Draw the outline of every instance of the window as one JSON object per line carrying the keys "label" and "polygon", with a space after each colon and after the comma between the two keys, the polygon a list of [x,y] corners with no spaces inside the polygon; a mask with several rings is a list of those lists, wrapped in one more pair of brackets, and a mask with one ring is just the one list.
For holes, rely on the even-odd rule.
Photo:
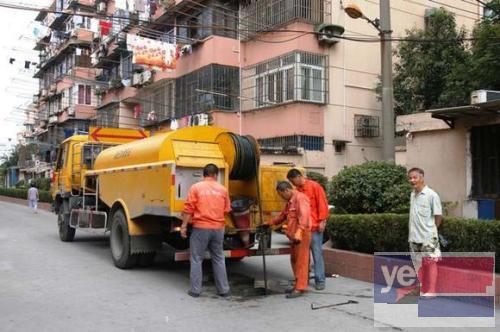
{"label": "window", "polygon": [[120,62],[121,70],[121,76],[123,80],[126,80],[131,78],[132,68],[133,70],[132,59],[132,54],[128,55],[127,55],[121,58],[121,64]]}
{"label": "window", "polygon": [[324,138],[319,136],[299,135],[292,135],[288,136],[284,136],[268,138],[258,139],[259,144],[263,152],[272,153],[288,153],[295,154],[299,152],[297,148],[303,148],[304,150],[315,151],[324,151]]}
{"label": "window", "polygon": [[271,0],[273,1],[246,0],[241,10],[241,25],[242,29],[246,30],[243,35],[243,39],[250,39],[262,31],[268,30],[288,23],[297,20],[304,21],[316,24],[330,21],[330,8],[325,8],[327,5],[330,6],[330,1],[318,0]]}
{"label": "window", "polygon": [[72,107],[74,102],[73,99],[73,86],[71,86],[70,88],[69,86],[68,93],[68,106]]}
{"label": "window", "polygon": [[111,105],[113,106],[106,107],[97,111],[96,118],[96,126],[101,127],[111,127],[118,128],[119,126],[119,108],[115,105]]}
{"label": "window", "polygon": [[239,109],[239,68],[215,64],[212,64],[201,68],[193,72],[176,79],[175,86],[175,110],[175,118],[206,112],[217,109],[220,110],[235,111]]}
{"label": "window", "polygon": [[491,199],[500,199],[500,145],[497,143],[500,142],[500,125],[491,125],[489,126],[473,127],[471,130],[471,139],[472,175],[472,194],[474,198]]}
{"label": "window", "polygon": [[184,42],[188,39],[203,39],[209,36],[214,35],[222,36],[230,38],[237,38],[237,32],[238,2],[234,1],[229,2],[221,1],[215,1],[208,3],[202,10],[192,12],[183,17],[178,17],[178,22],[179,26],[177,32],[178,38]]}
{"label": "window", "polygon": [[[290,101],[302,101],[318,103],[326,103],[327,88],[326,65],[326,56],[301,52],[293,52],[259,65],[244,70],[247,71],[254,71],[256,75],[243,74],[244,80],[253,79],[255,88],[255,94],[252,99],[249,95],[246,100],[254,100],[254,107],[261,107],[270,106]],[[251,82],[243,82],[243,86],[251,86]],[[243,94],[248,93],[249,89],[244,89]]]}
{"label": "window", "polygon": [[62,147],[62,149],[59,149],[58,154],[56,168],[56,170],[60,171],[62,167],[66,165],[67,156],[68,152],[68,147],[69,143],[65,143]]}
{"label": "window", "polygon": [[140,114],[134,114],[134,117],[140,118],[140,126],[146,126],[158,122],[164,121],[172,118],[174,109],[174,81],[173,80],[162,83],[159,87],[152,90],[141,91],[139,98],[141,102]]}
{"label": "window", "polygon": [[373,116],[359,115],[355,115],[354,120],[355,137],[379,137],[379,117]]}
{"label": "window", "polygon": [[78,104],[83,105],[91,105],[92,103],[92,87],[89,85],[85,85],[79,84],[78,87]]}
{"label": "window", "polygon": [[483,8],[483,17],[489,19],[494,19],[497,15],[493,9],[486,3],[486,5],[483,5],[482,10]]}

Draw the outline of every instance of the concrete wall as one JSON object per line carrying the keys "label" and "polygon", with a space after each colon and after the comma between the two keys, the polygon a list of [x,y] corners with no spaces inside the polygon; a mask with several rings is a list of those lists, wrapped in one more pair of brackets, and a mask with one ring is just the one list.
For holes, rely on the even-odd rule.
{"label": "concrete wall", "polygon": [[416,167],[422,168],[425,172],[425,182],[439,194],[443,202],[449,202],[449,214],[458,216],[462,215],[462,211],[466,197],[466,128],[462,128],[442,130],[417,132],[413,133],[412,138],[407,140],[406,162],[407,168]]}
{"label": "concrete wall", "polygon": [[451,128],[442,121],[437,119],[433,119],[429,112],[397,117],[397,130],[407,132],[406,139],[406,150],[400,160],[404,160],[406,168],[421,167],[425,172],[426,183],[438,193],[445,204],[445,208],[450,215],[461,216],[472,218],[477,218],[478,214],[477,202],[470,199],[472,179],[472,165],[470,151],[470,129],[474,126],[482,126],[500,123],[500,116],[479,116],[459,119],[455,123],[454,128]]}

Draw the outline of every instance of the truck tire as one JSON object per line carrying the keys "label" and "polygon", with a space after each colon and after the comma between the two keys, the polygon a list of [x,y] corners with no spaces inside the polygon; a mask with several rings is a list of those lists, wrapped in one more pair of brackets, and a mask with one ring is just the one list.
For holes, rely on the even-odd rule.
{"label": "truck tire", "polygon": [[75,234],[76,229],[69,226],[69,214],[65,213],[64,205],[63,205],[59,208],[58,219],[58,226],[59,234],[61,241],[66,242],[71,242],[74,240]]}
{"label": "truck tire", "polygon": [[122,269],[126,269],[134,267],[138,261],[138,255],[131,254],[130,238],[127,221],[124,213],[120,208],[113,213],[111,220],[112,224],[111,223],[110,243],[112,258],[115,266]]}

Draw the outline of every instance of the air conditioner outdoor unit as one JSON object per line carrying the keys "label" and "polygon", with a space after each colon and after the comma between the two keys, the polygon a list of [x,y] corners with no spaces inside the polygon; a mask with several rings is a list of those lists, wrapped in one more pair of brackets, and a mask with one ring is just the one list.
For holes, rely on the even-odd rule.
{"label": "air conditioner outdoor unit", "polygon": [[152,82],[153,78],[153,74],[150,70],[146,70],[141,74],[142,78],[142,80],[141,84],[147,84]]}
{"label": "air conditioner outdoor unit", "polygon": [[134,73],[132,76],[132,86],[138,86],[142,84],[142,74],[140,73]]}
{"label": "air conditioner outdoor unit", "polygon": [[500,100],[500,91],[486,90],[476,90],[471,93],[471,104],[485,103],[486,102],[494,100]]}

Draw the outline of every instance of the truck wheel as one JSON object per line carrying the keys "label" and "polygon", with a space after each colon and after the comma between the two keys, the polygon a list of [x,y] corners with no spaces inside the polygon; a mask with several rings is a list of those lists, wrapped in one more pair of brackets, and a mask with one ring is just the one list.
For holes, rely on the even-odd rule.
{"label": "truck wheel", "polygon": [[76,229],[69,226],[69,215],[64,213],[64,209],[62,207],[59,209],[58,218],[58,227],[60,239],[64,242],[71,242],[74,240],[75,234]]}
{"label": "truck wheel", "polygon": [[123,269],[127,269],[133,267],[137,264],[138,259],[138,255],[131,254],[130,239],[130,234],[129,236],[127,221],[123,211],[122,210],[118,210],[113,213],[112,217],[112,221],[110,237],[110,244],[113,261],[116,267]]}

